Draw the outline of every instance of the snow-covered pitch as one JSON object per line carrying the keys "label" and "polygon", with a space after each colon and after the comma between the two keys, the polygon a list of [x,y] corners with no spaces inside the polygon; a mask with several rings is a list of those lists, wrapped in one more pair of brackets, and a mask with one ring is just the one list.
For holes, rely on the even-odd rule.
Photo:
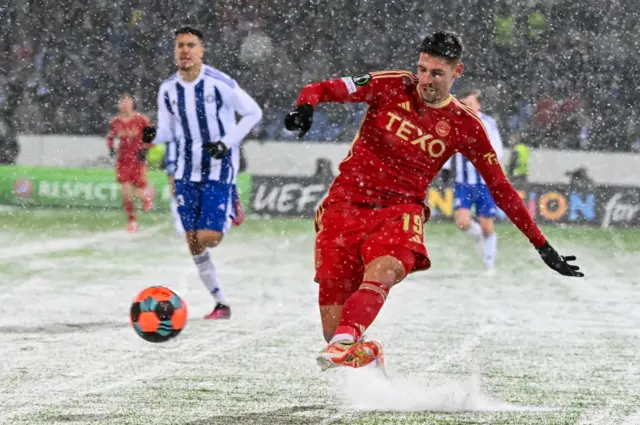
{"label": "snow-covered pitch", "polygon": [[[124,232],[121,212],[0,210],[0,424],[275,424],[541,424],[640,425],[640,231],[544,228],[554,246],[563,254],[575,254],[588,277],[581,279],[562,278],[546,267],[526,240],[509,225],[501,226],[496,276],[484,276],[471,242],[450,224],[427,224],[426,239],[434,268],[414,275],[393,290],[369,336],[384,342],[390,381],[373,369],[319,371],[314,358],[323,345],[313,273],[313,225],[307,220],[252,220],[233,230],[213,255],[234,310],[231,321],[213,322],[200,319],[213,306],[181,239],[174,237],[168,215],[147,215],[141,219],[142,231],[134,236]],[[143,287],[157,284],[171,286],[187,300],[191,318],[180,336],[166,344],[150,344],[137,337],[127,321],[131,298]]]}

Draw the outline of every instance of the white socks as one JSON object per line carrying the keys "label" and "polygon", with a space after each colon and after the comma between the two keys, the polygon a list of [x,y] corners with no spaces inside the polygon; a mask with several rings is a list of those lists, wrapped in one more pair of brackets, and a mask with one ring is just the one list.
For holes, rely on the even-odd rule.
{"label": "white socks", "polygon": [[495,259],[497,247],[497,235],[494,231],[494,233],[484,237],[484,256],[483,260],[485,268],[488,270],[494,269],[495,263]]}
{"label": "white socks", "polygon": [[349,334],[345,333],[343,334],[338,334],[334,335],[332,339],[330,340],[329,345],[330,345],[336,342],[354,343],[355,341],[353,336]]}
{"label": "white socks", "polygon": [[479,254],[483,261],[484,267],[488,270],[494,269],[495,265],[495,259],[497,248],[497,235],[495,232],[487,236],[483,236],[482,228],[478,222],[472,220],[469,228],[464,232],[475,239],[477,245],[476,247]]}
{"label": "white socks", "polygon": [[212,261],[208,250],[205,250],[203,253],[193,256],[194,261],[198,269],[200,277],[206,287],[218,303],[228,306],[229,304],[225,296],[218,279],[215,266]]}

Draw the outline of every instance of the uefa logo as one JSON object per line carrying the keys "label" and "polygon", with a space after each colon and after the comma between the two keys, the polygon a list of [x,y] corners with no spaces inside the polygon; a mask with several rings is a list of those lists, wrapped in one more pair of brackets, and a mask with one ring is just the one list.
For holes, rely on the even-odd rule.
{"label": "uefa logo", "polygon": [[19,179],[15,181],[14,186],[13,192],[16,197],[24,199],[30,197],[33,189],[33,185],[31,181],[27,179]]}

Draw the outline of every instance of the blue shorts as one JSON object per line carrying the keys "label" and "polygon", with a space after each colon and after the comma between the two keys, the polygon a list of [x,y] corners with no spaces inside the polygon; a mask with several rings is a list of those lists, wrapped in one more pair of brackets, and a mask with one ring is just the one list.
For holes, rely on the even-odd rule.
{"label": "blue shorts", "polygon": [[463,209],[471,209],[474,204],[475,206],[476,215],[478,216],[490,218],[495,218],[497,211],[497,207],[486,184],[470,184],[456,183],[454,189],[454,210]]}
{"label": "blue shorts", "polygon": [[194,182],[183,180],[176,180],[176,199],[178,206],[178,211],[185,231],[211,230],[225,233],[230,228],[231,219],[234,215],[232,191],[234,190],[234,185],[217,181],[201,182]]}

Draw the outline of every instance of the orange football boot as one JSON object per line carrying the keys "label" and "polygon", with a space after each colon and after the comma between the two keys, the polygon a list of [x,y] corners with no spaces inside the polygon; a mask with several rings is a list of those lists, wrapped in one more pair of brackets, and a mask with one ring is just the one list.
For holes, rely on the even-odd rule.
{"label": "orange football boot", "polygon": [[330,344],[321,351],[316,360],[323,371],[333,368],[343,366],[358,368],[365,366],[375,361],[384,371],[384,358],[382,345],[377,341],[359,341],[352,343],[343,341],[339,341],[332,344]]}

